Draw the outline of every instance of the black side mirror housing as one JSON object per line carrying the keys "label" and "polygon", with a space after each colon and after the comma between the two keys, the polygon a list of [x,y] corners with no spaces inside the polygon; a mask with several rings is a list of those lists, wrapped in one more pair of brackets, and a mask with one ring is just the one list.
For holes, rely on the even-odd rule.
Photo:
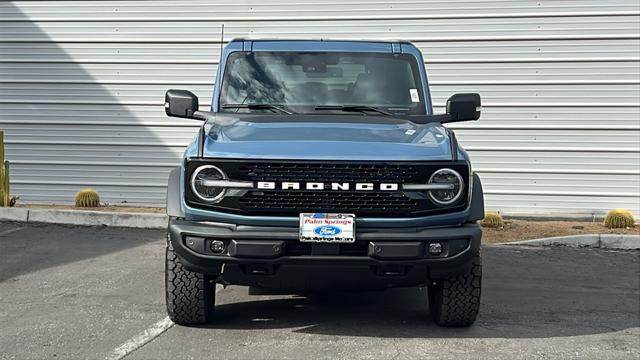
{"label": "black side mirror housing", "polygon": [[458,94],[455,94],[447,100],[446,109],[448,119],[441,122],[456,122],[473,120],[477,120],[480,118],[481,110],[481,98],[479,94],[475,93],[462,93]]}
{"label": "black side mirror housing", "polygon": [[199,101],[197,96],[191,92],[186,90],[169,89],[165,95],[165,111],[168,116],[194,119],[194,113],[198,111],[199,107]]}

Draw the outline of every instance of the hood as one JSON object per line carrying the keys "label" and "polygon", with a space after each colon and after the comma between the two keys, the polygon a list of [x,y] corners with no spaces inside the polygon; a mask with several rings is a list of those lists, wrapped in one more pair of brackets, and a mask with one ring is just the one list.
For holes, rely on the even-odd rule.
{"label": "hood", "polygon": [[451,160],[451,148],[449,138],[444,127],[439,123],[416,124],[407,120],[389,117],[362,115],[314,115],[298,114],[285,116],[240,114],[236,115],[219,114],[214,122],[210,121],[205,125],[204,157],[307,160]]}

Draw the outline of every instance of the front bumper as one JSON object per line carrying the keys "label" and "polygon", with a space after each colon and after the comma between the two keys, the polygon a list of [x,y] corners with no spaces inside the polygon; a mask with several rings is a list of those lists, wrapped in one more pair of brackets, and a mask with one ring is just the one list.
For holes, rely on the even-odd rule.
{"label": "front bumper", "polygon": [[[477,224],[467,224],[455,227],[437,228],[421,228],[357,229],[355,244],[300,243],[298,239],[298,227],[244,226],[240,225],[171,219],[169,225],[169,236],[175,250],[184,266],[191,271],[209,274],[222,283],[282,289],[357,288],[379,288],[422,285],[432,280],[445,278],[468,269],[480,246],[481,230]],[[443,252],[438,255],[429,254],[427,250],[429,243],[440,242]],[[225,242],[225,249],[220,253],[215,253],[210,249],[213,239]]]}

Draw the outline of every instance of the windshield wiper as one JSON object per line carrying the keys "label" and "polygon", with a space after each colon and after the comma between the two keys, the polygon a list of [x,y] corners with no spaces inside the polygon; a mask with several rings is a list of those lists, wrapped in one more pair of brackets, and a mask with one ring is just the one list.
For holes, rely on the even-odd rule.
{"label": "windshield wiper", "polygon": [[339,110],[347,112],[368,112],[366,111],[375,112],[385,115],[390,116],[394,116],[393,114],[379,108],[373,106],[361,105],[319,105],[315,107],[315,110]]}
{"label": "windshield wiper", "polygon": [[233,108],[238,109],[243,108],[252,109],[257,109],[276,110],[282,113],[287,114],[294,114],[295,112],[286,108],[281,105],[277,105],[266,103],[251,103],[249,104],[225,104],[221,106],[224,109],[229,109]]}

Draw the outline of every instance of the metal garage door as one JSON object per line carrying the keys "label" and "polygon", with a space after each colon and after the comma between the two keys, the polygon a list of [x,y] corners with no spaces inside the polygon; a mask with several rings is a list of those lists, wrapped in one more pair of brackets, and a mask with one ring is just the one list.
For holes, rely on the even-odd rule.
{"label": "metal garage door", "polygon": [[226,1],[0,1],[0,127],[6,130],[7,156],[13,164],[12,189],[23,201],[69,203],[77,190],[87,185],[97,188],[107,202],[162,204],[168,170],[177,163],[184,146],[194,137],[197,122],[166,118],[162,107],[163,93],[168,87],[193,89],[203,100],[210,97],[220,49],[220,25],[225,22],[225,38],[244,36],[411,39],[425,54],[435,103],[441,106],[451,93],[473,90],[482,93],[484,114],[479,123],[456,125],[458,136],[474,157],[474,166],[484,180],[488,208],[513,213],[557,212],[588,215],[614,207],[627,207],[640,214],[640,6],[637,0],[465,1]]}

